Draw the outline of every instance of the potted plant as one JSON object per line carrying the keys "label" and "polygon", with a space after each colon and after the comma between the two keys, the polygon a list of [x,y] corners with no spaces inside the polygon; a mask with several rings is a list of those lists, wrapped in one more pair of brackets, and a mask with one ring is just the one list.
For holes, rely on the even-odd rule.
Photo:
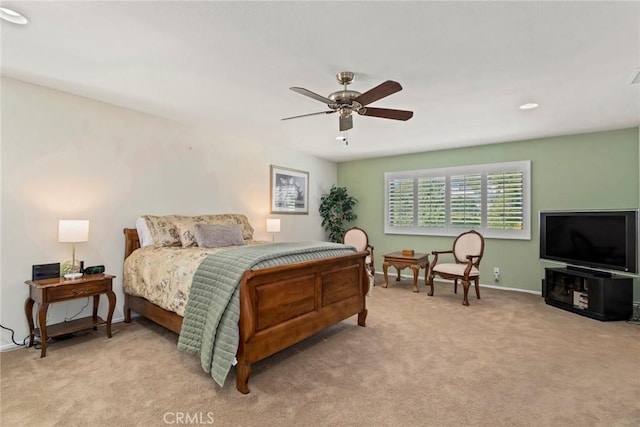
{"label": "potted plant", "polygon": [[352,211],[358,200],[352,196],[348,195],[346,187],[338,187],[333,185],[328,194],[322,196],[319,211],[323,219],[322,224],[325,230],[329,232],[330,241],[335,242],[342,242],[344,230],[343,223],[354,221],[358,216]]}

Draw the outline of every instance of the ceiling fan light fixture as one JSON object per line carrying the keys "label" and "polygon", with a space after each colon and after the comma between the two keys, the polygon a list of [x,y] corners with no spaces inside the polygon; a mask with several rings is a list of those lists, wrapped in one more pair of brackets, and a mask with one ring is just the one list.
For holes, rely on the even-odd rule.
{"label": "ceiling fan light fixture", "polygon": [[526,103],[519,106],[519,109],[524,110],[528,110],[537,108],[539,105],[540,104],[533,102],[529,102],[531,103]]}
{"label": "ceiling fan light fixture", "polygon": [[4,7],[0,7],[0,19],[9,22],[20,25],[24,25],[29,23],[29,19],[25,16],[11,9]]}
{"label": "ceiling fan light fixture", "polygon": [[328,98],[301,87],[291,87],[290,90],[324,103],[331,109],[329,111],[307,114],[284,118],[281,120],[287,120],[302,117],[323,114],[329,114],[335,112],[339,112],[339,131],[346,131],[353,128],[353,112],[365,116],[405,121],[410,119],[414,113],[410,111],[372,107],[370,108],[363,108],[374,102],[402,90],[402,86],[397,82],[388,80],[369,90],[363,93],[347,89],[347,85],[353,81],[354,73],[350,72],[337,73],[337,80],[344,86],[342,90],[331,93]]}

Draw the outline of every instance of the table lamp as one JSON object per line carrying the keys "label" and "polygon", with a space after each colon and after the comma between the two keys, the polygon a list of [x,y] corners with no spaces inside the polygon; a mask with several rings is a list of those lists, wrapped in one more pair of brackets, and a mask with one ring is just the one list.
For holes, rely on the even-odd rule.
{"label": "table lamp", "polygon": [[272,241],[275,242],[275,233],[281,232],[280,231],[280,219],[276,219],[268,218],[266,224],[266,231],[272,233]]}
{"label": "table lamp", "polygon": [[79,278],[84,274],[80,272],[76,272],[75,257],[75,243],[88,242],[89,224],[89,220],[59,220],[58,235],[58,241],[65,243],[72,243],[72,256],[71,273],[64,274],[64,278],[70,280]]}

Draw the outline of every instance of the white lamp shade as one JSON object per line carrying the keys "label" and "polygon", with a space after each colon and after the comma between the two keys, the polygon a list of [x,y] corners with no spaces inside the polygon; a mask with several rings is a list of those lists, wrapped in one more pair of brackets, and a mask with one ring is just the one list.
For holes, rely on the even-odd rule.
{"label": "white lamp shade", "polygon": [[280,219],[267,219],[266,226],[266,228],[267,232],[275,233],[280,232]]}
{"label": "white lamp shade", "polygon": [[69,242],[73,243],[80,242],[88,242],[89,226],[89,220],[59,220],[58,235],[58,242]]}

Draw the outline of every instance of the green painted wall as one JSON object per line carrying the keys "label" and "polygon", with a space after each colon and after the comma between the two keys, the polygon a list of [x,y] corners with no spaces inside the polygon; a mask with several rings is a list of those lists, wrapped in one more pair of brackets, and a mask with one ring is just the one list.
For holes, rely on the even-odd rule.
{"label": "green painted wall", "polygon": [[[453,239],[445,237],[390,235],[384,235],[384,172],[524,160],[531,160],[532,191],[532,240],[486,239],[485,255],[481,264],[481,283],[540,292],[544,267],[558,266],[539,260],[538,212],[542,210],[593,209],[635,209],[639,207],[640,187],[639,148],[640,144],[639,127],[620,130],[513,142],[345,162],[338,164],[338,185],[347,187],[349,193],[359,200],[356,210],[358,218],[355,224],[366,230],[374,247],[375,263],[378,271],[382,271],[382,254],[407,248],[422,252],[450,249]],[[501,267],[500,283],[493,282],[493,266]],[[637,279],[635,284],[634,301],[640,300]]]}

